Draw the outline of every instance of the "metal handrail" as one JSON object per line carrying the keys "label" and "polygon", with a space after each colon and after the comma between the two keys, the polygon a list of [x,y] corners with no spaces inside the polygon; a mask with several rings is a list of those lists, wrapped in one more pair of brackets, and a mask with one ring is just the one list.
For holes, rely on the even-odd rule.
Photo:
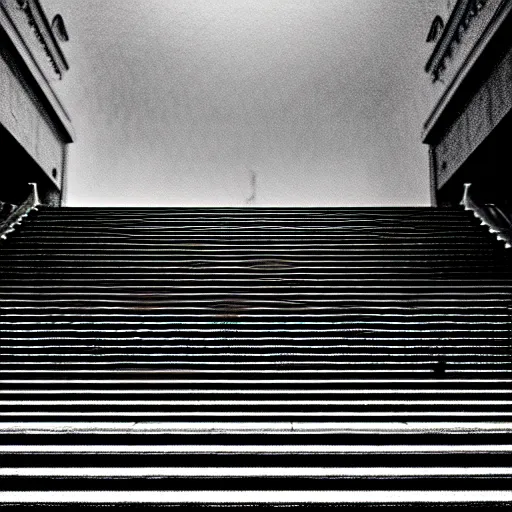
{"label": "metal handrail", "polygon": [[5,240],[8,234],[14,231],[17,225],[20,225],[22,221],[32,210],[36,210],[37,206],[41,204],[40,202],[36,183],[29,183],[31,190],[29,195],[26,200],[13,211],[4,221],[0,222],[0,239]]}
{"label": "metal handrail", "polygon": [[465,183],[463,196],[460,204],[467,210],[473,212],[474,216],[480,220],[482,225],[486,225],[491,233],[496,234],[498,240],[505,242],[505,248],[512,248],[512,224],[508,216],[494,203],[478,204],[471,196],[470,191],[471,183]]}

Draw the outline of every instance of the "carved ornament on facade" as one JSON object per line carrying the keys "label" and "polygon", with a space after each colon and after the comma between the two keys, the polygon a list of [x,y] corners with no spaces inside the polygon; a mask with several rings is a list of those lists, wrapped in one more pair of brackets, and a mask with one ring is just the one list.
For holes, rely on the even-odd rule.
{"label": "carved ornament on facade", "polygon": [[430,73],[433,82],[440,80],[446,70],[448,62],[461,42],[466,32],[487,4],[488,0],[464,0],[456,7],[446,25],[442,34],[437,43],[437,47],[434,51],[433,55],[427,64],[426,71]]}
{"label": "carved ornament on facade", "polygon": [[25,14],[28,24],[44,52],[47,59],[51,67],[59,79],[62,79],[63,71],[54,57],[51,48],[49,47],[41,30],[34,14],[30,0],[17,0],[18,7]]}

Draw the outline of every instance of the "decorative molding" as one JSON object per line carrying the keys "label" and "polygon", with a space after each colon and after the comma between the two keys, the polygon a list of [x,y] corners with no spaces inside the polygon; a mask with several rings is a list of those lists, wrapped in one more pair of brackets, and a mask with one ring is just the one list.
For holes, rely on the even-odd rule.
{"label": "decorative molding", "polygon": [[51,25],[52,31],[57,38],[62,42],[69,42],[69,36],[63,19],[61,15],[57,14],[53,19]]}
{"label": "decorative molding", "polygon": [[445,25],[443,20],[441,16],[437,15],[434,19],[431,25],[426,41],[428,43],[432,42],[436,42],[442,33],[444,29]]}
{"label": "decorative molding", "polygon": [[67,62],[55,38],[55,35],[48,23],[37,0],[17,0],[18,7],[25,15],[27,23],[43,51],[48,62],[56,75],[61,79],[65,71],[69,69]]}
{"label": "decorative molding", "polygon": [[61,79],[62,77],[62,73],[60,68],[45,40],[45,39],[35,19],[30,3],[26,0],[17,0],[19,8],[23,11],[27,19],[28,24],[36,38],[43,50],[49,63],[56,75]]}
{"label": "decorative molding", "polygon": [[[495,36],[512,16],[512,0],[486,0],[485,16],[478,20],[480,27],[478,32],[472,34],[470,44],[464,52],[460,51],[457,56],[457,66],[450,70],[449,77],[443,87],[440,96],[424,124],[422,139],[424,143],[431,144],[437,143],[439,126],[443,115],[456,97],[462,85],[477,62],[482,59],[482,55]],[[441,41],[438,41],[436,48],[440,45]]]}
{"label": "decorative molding", "polygon": [[[24,2],[19,5],[18,0],[0,0],[0,29],[12,43],[14,50],[12,57],[17,62],[26,68],[29,75],[36,83],[32,90],[33,94],[46,100],[49,104],[48,116],[53,119],[55,116],[59,126],[62,130],[61,134],[65,142],[73,142],[75,135],[69,115],[57,95],[48,76],[47,64],[44,60],[44,54],[38,45],[36,49],[27,38],[32,39],[31,30],[26,22],[25,13],[21,8],[25,6]],[[43,16],[45,21],[45,29],[54,41],[55,39],[43,12],[39,11],[39,16]],[[68,68],[67,63],[63,61],[66,69]],[[34,5],[39,5],[38,0]],[[31,0],[23,0],[27,3]]]}
{"label": "decorative molding", "polygon": [[[488,0],[459,0],[452,13],[443,31],[429,60],[426,65],[425,69],[431,76],[433,83],[441,79],[447,67],[447,62],[455,52],[456,47],[460,45],[464,35],[472,24],[474,20],[478,17],[488,2]],[[435,26],[433,24],[431,30]]]}

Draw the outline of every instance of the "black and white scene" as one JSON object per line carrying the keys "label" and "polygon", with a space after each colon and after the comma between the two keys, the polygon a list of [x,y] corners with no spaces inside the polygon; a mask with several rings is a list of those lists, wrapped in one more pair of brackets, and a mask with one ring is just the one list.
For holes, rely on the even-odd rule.
{"label": "black and white scene", "polygon": [[512,0],[0,0],[0,510],[306,509],[459,511],[512,509],[512,172],[505,153],[512,136]]}

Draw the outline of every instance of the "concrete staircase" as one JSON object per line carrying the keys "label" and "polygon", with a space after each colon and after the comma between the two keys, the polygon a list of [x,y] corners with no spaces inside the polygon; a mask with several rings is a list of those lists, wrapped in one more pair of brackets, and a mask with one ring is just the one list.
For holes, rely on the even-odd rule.
{"label": "concrete staircase", "polygon": [[416,506],[423,508],[506,507],[512,505],[512,344],[511,339],[512,269],[510,252],[463,209],[397,208],[37,208],[0,245],[0,328],[0,506],[32,507],[131,507],[256,505],[260,507],[317,506],[353,509]]}

